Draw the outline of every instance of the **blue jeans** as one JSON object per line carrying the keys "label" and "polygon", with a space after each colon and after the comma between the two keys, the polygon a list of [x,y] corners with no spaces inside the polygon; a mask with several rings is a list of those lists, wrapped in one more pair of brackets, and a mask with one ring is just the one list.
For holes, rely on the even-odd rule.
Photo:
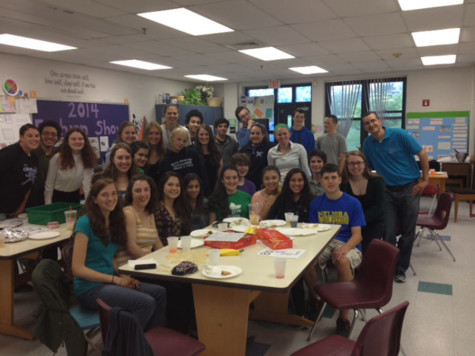
{"label": "blue jeans", "polygon": [[132,289],[111,284],[104,284],[82,294],[77,297],[81,305],[93,309],[98,309],[96,299],[99,298],[112,307],[118,307],[130,312],[137,318],[144,331],[157,326],[165,326],[166,300],[166,290],[161,286],[155,284],[141,283],[138,289]]}
{"label": "blue jeans", "polygon": [[[395,245],[399,248],[400,252],[396,267],[396,272],[405,272],[409,267],[412,249],[415,238],[416,225],[419,209],[420,194],[413,195],[412,191],[417,182],[399,187],[387,187],[385,194],[385,227],[384,240],[389,242]],[[396,237],[400,234],[400,239],[396,242]]]}

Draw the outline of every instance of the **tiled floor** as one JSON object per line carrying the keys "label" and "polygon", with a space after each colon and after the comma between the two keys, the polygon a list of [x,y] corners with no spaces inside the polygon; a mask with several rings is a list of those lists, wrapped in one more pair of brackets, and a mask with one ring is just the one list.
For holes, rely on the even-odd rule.
{"label": "tiled floor", "polygon": [[[459,221],[455,224],[452,216],[447,228],[443,231],[444,239],[456,258],[456,263],[445,250],[440,251],[434,241],[423,239],[419,247],[414,247],[412,263],[418,274],[414,276],[408,271],[406,284],[394,284],[393,297],[386,309],[407,299],[411,303],[406,316],[403,331],[402,344],[408,356],[466,356],[475,355],[475,286],[473,275],[475,271],[475,240],[474,236],[475,218],[468,218],[468,204],[462,202],[459,212]],[[250,342],[247,354],[251,356],[278,356],[287,355],[307,344],[306,339],[309,330],[296,327],[251,321],[249,327]],[[38,341],[25,341],[17,338],[0,335],[0,355],[53,355],[50,351]],[[34,319],[30,316],[37,304],[35,293],[16,293],[15,307],[16,323],[31,330],[34,330]],[[312,337],[314,341],[334,333],[336,315],[333,319],[323,318]],[[364,323],[358,320],[353,337],[357,337]],[[367,316],[372,317],[377,312],[369,311]],[[63,347],[57,355],[66,355]]]}

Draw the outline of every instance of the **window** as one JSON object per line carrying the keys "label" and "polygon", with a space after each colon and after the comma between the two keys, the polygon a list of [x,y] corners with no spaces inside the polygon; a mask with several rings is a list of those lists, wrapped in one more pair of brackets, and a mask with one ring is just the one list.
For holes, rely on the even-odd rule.
{"label": "window", "polygon": [[276,89],[262,87],[246,88],[245,90],[246,96],[253,97],[275,95],[274,117],[269,119],[269,137],[273,143],[273,133],[275,124],[280,123],[285,123],[290,127],[292,124],[292,119],[295,109],[301,107],[306,109],[306,116],[309,120],[306,120],[306,126],[309,130],[311,127],[311,109],[312,87],[310,83],[300,84],[286,85]]}
{"label": "window", "polygon": [[379,116],[383,118],[385,126],[393,128],[404,128],[405,106],[405,98],[406,78],[388,78],[386,79],[379,79],[365,80],[331,83],[326,83],[326,115],[333,114],[339,118],[339,124],[340,132],[347,137],[348,151],[360,149],[364,140],[368,136],[361,123],[361,115],[370,111],[376,111]]}

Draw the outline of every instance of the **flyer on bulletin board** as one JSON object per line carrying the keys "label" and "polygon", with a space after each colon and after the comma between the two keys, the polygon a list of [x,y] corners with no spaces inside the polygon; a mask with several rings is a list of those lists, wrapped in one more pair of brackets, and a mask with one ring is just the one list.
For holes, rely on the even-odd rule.
{"label": "flyer on bulletin board", "polygon": [[430,159],[439,159],[445,157],[452,156],[455,150],[463,153],[468,151],[469,137],[469,125],[470,111],[458,111],[456,112],[437,112],[415,113],[407,113],[405,130],[416,139],[426,150]]}

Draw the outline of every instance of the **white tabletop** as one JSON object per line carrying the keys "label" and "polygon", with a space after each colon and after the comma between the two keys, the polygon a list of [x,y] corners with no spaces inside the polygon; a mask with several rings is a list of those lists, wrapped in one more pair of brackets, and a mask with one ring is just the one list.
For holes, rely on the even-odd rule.
{"label": "white tabletop", "polygon": [[[281,279],[275,278],[273,257],[265,256],[258,256],[258,253],[267,247],[259,240],[257,244],[246,247],[239,256],[220,256],[220,265],[229,265],[241,267],[242,271],[240,275],[227,279],[214,279],[206,277],[202,273],[205,263],[203,258],[209,248],[203,246],[187,252],[178,251],[174,254],[170,254],[167,247],[153,252],[140,259],[152,259],[156,261],[157,269],[135,270],[131,266],[125,265],[119,268],[119,272],[150,278],[174,280],[184,282],[216,285],[276,292],[283,292],[288,290],[308,266],[339,231],[341,225],[333,225],[329,231],[303,237],[295,237],[293,241],[293,248],[306,250],[298,259],[287,258],[285,278]],[[171,269],[180,261],[202,261],[198,265],[199,271],[190,275],[180,276],[171,275]]]}
{"label": "white tabletop", "polygon": [[[8,243],[4,243],[3,246],[0,246],[0,259],[9,259],[13,257],[21,255],[41,249],[49,245],[52,245],[67,239],[71,236],[72,232],[66,229],[66,224],[62,224],[59,229],[53,230],[51,231],[57,231],[61,234],[57,237],[40,240],[36,240],[28,239],[18,242]],[[21,226],[17,228],[21,229]]]}

